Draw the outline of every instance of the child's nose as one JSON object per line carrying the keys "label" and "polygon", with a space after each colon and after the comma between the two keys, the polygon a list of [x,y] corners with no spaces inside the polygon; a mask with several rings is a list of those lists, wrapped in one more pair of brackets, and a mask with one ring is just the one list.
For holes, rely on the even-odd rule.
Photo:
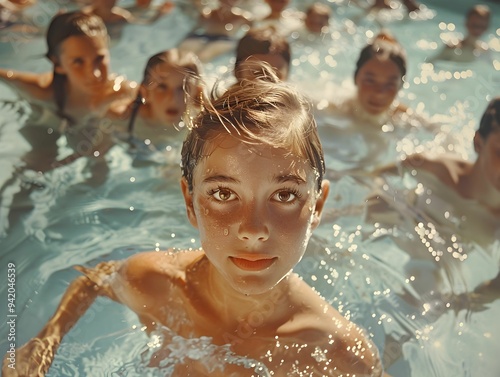
{"label": "child's nose", "polygon": [[258,208],[254,205],[250,205],[242,211],[241,222],[239,226],[238,232],[238,236],[240,240],[247,241],[266,241],[269,237],[269,230],[264,219],[265,219],[265,215],[263,211]]}

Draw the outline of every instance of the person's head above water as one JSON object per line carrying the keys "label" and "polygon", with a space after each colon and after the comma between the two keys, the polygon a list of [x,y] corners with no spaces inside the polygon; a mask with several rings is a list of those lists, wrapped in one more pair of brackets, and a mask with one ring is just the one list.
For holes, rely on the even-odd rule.
{"label": "person's head above water", "polygon": [[488,6],[482,4],[478,4],[470,8],[466,14],[465,25],[467,29],[468,35],[474,38],[479,38],[489,27],[490,22],[491,12]]}
{"label": "person's head above water", "polygon": [[291,58],[291,51],[290,46],[285,37],[272,26],[256,28],[251,29],[239,40],[236,51],[236,58],[234,71],[235,77],[239,80],[243,78],[251,77],[255,75],[254,63],[262,61],[266,62],[272,66],[281,80],[286,80],[288,77]]}
{"label": "person's head above water", "polygon": [[381,114],[390,107],[402,85],[406,72],[406,54],[402,46],[387,32],[381,32],[372,42],[363,48],[356,64],[356,69],[354,75],[354,80],[358,90],[358,99],[364,110],[373,115]]}
{"label": "person's head above water", "polygon": [[332,9],[327,5],[322,3],[316,2],[309,6],[306,11],[306,15],[304,23],[308,31],[312,33],[320,33],[325,32],[325,29],[328,28],[330,18],[332,14]]}
{"label": "person's head above water", "polygon": [[179,122],[186,109],[187,103],[199,106],[199,97],[201,89],[197,85],[201,71],[201,64],[194,53],[183,51],[174,48],[156,54],[150,57],[146,65],[137,98],[132,109],[129,129],[133,129],[133,124],[140,105],[146,105],[148,109],[148,118],[151,123],[158,123],[169,125]]}
{"label": "person's head above water", "polygon": [[182,163],[183,175],[187,181],[189,188],[193,189],[193,172],[200,160],[208,155],[223,137],[230,137],[246,143],[250,146],[255,145],[265,145],[287,150],[290,154],[308,162],[316,176],[316,189],[320,190],[325,170],[324,158],[321,143],[318,135],[316,123],[310,110],[310,105],[306,99],[295,90],[281,82],[267,63],[261,63],[260,68],[262,76],[250,79],[244,79],[231,87],[221,97],[213,99],[199,114],[195,119],[183,146],[182,153]]}
{"label": "person's head above water", "polygon": [[59,112],[63,115],[66,96],[67,85],[73,90],[91,96],[102,92],[102,84],[107,80],[110,57],[108,46],[109,38],[106,28],[101,18],[97,16],[75,11],[74,12],[60,13],[54,16],[49,25],[46,36],[47,48],[46,56],[53,64],[54,75],[53,84],[55,101]]}
{"label": "person's head above water", "polygon": [[[182,148],[182,175],[181,186],[190,223],[199,230],[202,248],[211,264],[218,281],[244,295],[263,294],[273,289],[288,276],[304,254],[310,236],[319,223],[329,189],[329,182],[323,179],[325,168],[322,149],[310,105],[298,91],[279,81],[272,68],[262,66],[263,76],[241,80],[207,105],[195,119]],[[259,277],[247,275],[249,270],[260,271]]]}

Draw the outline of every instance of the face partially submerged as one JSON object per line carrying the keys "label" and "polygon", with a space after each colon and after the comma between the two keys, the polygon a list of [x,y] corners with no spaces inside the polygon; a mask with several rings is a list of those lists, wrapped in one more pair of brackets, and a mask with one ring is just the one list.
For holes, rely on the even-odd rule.
{"label": "face partially submerged", "polygon": [[390,59],[382,59],[376,56],[365,63],[360,69],[356,77],[355,82],[358,88],[358,99],[363,108],[369,113],[373,115],[377,115],[387,110],[394,100],[401,86],[401,72],[397,65]]}
{"label": "face partially submerged", "polygon": [[246,294],[259,294],[267,291],[279,283],[301,259],[305,251],[311,232],[319,224],[322,208],[329,191],[329,183],[324,180],[321,194],[316,192],[317,182],[315,172],[307,161],[290,155],[286,150],[265,145],[249,144],[229,136],[224,136],[209,142],[207,156],[201,159],[193,173],[193,191],[189,192],[186,180],[182,180],[182,188],[186,203],[189,220],[199,230],[202,246],[208,258],[217,271],[234,290]]}

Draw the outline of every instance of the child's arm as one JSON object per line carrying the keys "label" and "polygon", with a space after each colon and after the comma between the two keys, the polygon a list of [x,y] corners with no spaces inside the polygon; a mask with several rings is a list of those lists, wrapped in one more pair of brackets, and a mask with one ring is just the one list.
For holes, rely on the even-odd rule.
{"label": "child's arm", "polygon": [[2,373],[3,377],[31,376],[44,376],[49,369],[58,348],[65,334],[69,332],[81,316],[83,316],[98,295],[104,295],[114,299],[114,295],[110,290],[106,280],[117,270],[121,263],[112,261],[99,263],[94,269],[76,268],[87,274],[75,279],[66,290],[54,315],[37,335],[16,351],[16,362],[15,369],[8,367],[8,359],[4,358]]}
{"label": "child's arm", "polygon": [[53,79],[53,73],[49,72],[40,74],[38,73],[21,72],[0,68],[0,81],[4,82],[20,95],[29,99],[48,100],[52,98],[52,91],[51,86]]}

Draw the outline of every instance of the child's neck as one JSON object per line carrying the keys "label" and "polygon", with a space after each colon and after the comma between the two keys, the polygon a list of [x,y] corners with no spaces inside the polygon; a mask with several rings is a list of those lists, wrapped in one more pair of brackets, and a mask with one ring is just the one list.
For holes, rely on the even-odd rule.
{"label": "child's neck", "polygon": [[468,35],[462,40],[461,46],[462,44],[462,47],[465,47],[473,49],[477,47],[478,41],[479,39],[475,37]]}
{"label": "child's neck", "polygon": [[94,113],[100,113],[100,109],[102,106],[102,97],[99,95],[91,95],[85,92],[77,90],[67,85],[66,88],[67,97],[66,104],[67,113],[76,115],[80,116],[83,110],[83,114]]}
{"label": "child's neck", "polygon": [[[246,295],[233,289],[214,267],[205,257],[207,265],[207,274],[205,274],[206,282],[205,286],[207,290],[206,295],[210,297],[213,306],[213,310],[218,313],[220,319],[228,328],[235,327],[251,320],[251,316],[261,307],[266,303],[270,303],[262,310],[266,314],[258,313],[263,316],[262,325],[277,323],[288,312],[280,308],[288,308],[288,305],[283,304],[288,296],[289,286],[289,276],[285,277],[280,283],[267,292],[256,295]],[[269,310],[268,306],[272,306],[272,310]]]}

